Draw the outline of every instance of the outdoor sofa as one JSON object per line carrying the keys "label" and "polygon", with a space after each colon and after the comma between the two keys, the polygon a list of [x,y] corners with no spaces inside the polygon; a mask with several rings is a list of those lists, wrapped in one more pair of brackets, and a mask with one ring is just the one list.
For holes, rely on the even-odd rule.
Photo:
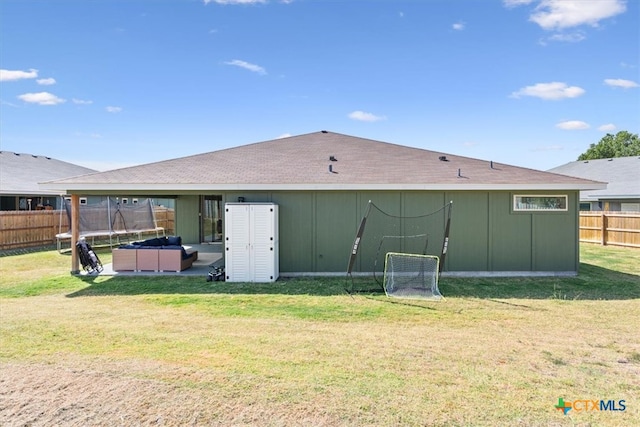
{"label": "outdoor sofa", "polygon": [[121,246],[112,250],[113,271],[132,271],[179,272],[191,267],[194,261],[198,260],[198,252],[184,247],[179,236],[171,236],[150,239]]}

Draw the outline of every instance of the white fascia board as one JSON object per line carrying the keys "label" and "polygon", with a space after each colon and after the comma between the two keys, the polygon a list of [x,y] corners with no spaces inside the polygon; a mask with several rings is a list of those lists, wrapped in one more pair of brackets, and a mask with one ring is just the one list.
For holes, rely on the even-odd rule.
{"label": "white fascia board", "polygon": [[66,192],[63,190],[58,191],[46,190],[1,190],[0,194],[4,196],[22,196],[26,195],[43,196],[58,196],[63,194]]}
{"label": "white fascia board", "polygon": [[592,195],[587,195],[588,199],[595,200],[616,199],[640,199],[640,194],[636,195],[630,195],[626,194],[626,195],[604,194],[596,194]]}
{"label": "white fascia board", "polygon": [[560,191],[577,190],[581,191],[588,190],[606,189],[606,183],[564,184],[433,184],[326,184],[322,183],[314,184],[252,184],[248,183],[228,184],[205,183],[201,184],[74,184],[57,184],[51,183],[40,185],[44,188],[55,190],[72,192],[91,191],[166,191],[174,192],[179,191],[208,191],[212,190],[225,191],[289,191],[296,190],[300,191],[309,190],[361,190],[365,191],[386,190],[406,190],[457,191],[473,190],[494,191],[553,190]]}

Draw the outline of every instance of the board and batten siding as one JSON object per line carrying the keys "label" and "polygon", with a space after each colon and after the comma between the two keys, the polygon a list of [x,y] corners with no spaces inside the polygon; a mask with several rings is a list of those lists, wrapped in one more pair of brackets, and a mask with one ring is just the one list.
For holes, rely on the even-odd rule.
{"label": "board and batten siding", "polygon": [[[247,202],[271,202],[279,204],[280,250],[280,273],[330,273],[345,272],[356,232],[370,200],[387,213],[400,216],[414,216],[436,211],[448,202],[453,201],[449,251],[445,263],[445,271],[458,272],[577,272],[579,263],[577,191],[528,191],[523,192],[505,191],[302,191],[210,192],[223,195],[223,202],[237,202],[240,196]],[[176,204],[176,229],[185,242],[197,242],[199,238],[199,195],[180,195]],[[567,210],[558,212],[538,211],[516,212],[513,208],[513,195],[523,193],[529,195],[567,195]],[[434,216],[429,228],[430,241],[442,242],[446,217],[443,211]],[[366,256],[374,256],[376,248],[361,248]],[[378,225],[373,221],[366,227],[386,227],[379,219]],[[364,270],[363,266],[355,265],[355,271]]]}

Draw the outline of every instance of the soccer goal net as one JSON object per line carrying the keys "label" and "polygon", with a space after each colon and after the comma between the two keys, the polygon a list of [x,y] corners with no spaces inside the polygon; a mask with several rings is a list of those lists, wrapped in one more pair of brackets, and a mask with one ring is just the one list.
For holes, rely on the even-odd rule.
{"label": "soccer goal net", "polygon": [[383,284],[386,295],[390,297],[425,299],[441,299],[442,296],[438,288],[439,257],[428,255],[398,253],[390,252],[386,254]]}
{"label": "soccer goal net", "polygon": [[[367,205],[356,234],[349,259],[347,273],[351,280],[347,285],[347,292],[378,292],[385,291],[389,295],[385,281],[385,272],[390,273],[395,270],[389,270],[387,254],[399,254],[425,256],[431,257],[431,261],[422,259],[423,266],[406,266],[407,270],[400,270],[400,278],[406,277],[412,267],[417,275],[427,276],[428,264],[434,272],[436,288],[438,276],[442,270],[446,259],[451,219],[452,202],[441,205],[432,199],[425,198],[406,201],[401,207],[390,204],[387,212],[371,201]],[[391,262],[406,262],[393,256]],[[417,261],[412,257],[408,257],[407,263]],[[438,258],[434,270],[433,257]],[[391,212],[391,208],[398,209],[398,213]],[[431,290],[431,284],[427,287]]]}

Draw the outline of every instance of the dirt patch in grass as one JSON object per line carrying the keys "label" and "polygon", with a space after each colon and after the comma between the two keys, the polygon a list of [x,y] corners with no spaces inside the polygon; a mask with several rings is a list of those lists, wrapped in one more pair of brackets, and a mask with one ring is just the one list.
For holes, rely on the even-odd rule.
{"label": "dirt patch in grass", "polygon": [[214,387],[197,387],[181,386],[153,378],[145,378],[149,372],[161,373],[165,376],[182,377],[185,385],[194,373],[177,367],[154,365],[148,362],[120,364],[103,364],[99,367],[38,364],[2,364],[0,370],[0,425],[8,427],[25,426],[40,426],[135,425],[139,426],[254,425],[338,425],[340,421],[328,415],[291,412],[280,406],[247,402],[243,399],[226,396]]}

